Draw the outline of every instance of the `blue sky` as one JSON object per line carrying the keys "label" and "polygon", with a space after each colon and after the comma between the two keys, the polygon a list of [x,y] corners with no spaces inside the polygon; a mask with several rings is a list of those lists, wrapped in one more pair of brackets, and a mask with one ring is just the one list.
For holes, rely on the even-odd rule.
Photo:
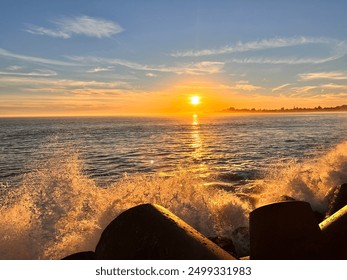
{"label": "blue sky", "polygon": [[34,1],[2,0],[0,12],[0,115],[67,115],[120,114],[180,112],[188,109],[186,102],[190,95],[201,95],[203,110],[217,110],[231,106],[236,107],[274,108],[298,106],[335,106],[347,103],[347,45],[346,38],[347,16],[347,2],[334,0],[330,1],[202,1],[134,0],[112,1],[108,0],[90,1]]}

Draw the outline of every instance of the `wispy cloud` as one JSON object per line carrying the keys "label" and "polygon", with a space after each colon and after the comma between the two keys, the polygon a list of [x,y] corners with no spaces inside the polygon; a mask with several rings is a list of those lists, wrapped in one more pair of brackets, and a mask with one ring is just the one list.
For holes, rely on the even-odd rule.
{"label": "wispy cloud", "polygon": [[292,87],[291,90],[292,93],[289,95],[294,96],[301,96],[299,97],[306,96],[315,96],[324,94],[325,95],[330,95],[338,93],[343,93],[347,91],[347,85],[336,84],[328,83],[330,84],[310,85],[306,86]]}
{"label": "wispy cloud", "polygon": [[321,79],[340,80],[347,80],[347,74],[343,72],[313,72],[311,73],[303,73],[298,75],[300,80],[300,81],[304,81]]}
{"label": "wispy cloud", "polygon": [[214,74],[221,73],[224,66],[224,62],[212,61],[204,61],[200,62],[183,65],[178,67],[167,68],[168,72],[174,72],[178,74],[188,74],[195,75],[210,74]]}
{"label": "wispy cloud", "polygon": [[245,91],[249,92],[263,89],[263,87],[256,85],[252,84],[248,81],[242,80],[238,81],[237,81],[232,84],[227,84],[207,85],[201,85],[201,82],[197,85],[180,85],[175,87],[180,88],[196,90],[199,89],[220,90],[226,90],[241,91]]}
{"label": "wispy cloud", "polygon": [[319,86],[320,88],[332,90],[347,90],[347,85],[337,84],[330,83],[328,84],[324,84]]}
{"label": "wispy cloud", "polygon": [[23,61],[36,63],[43,64],[55,65],[64,66],[76,66],[77,64],[75,63],[57,60],[42,58],[40,57],[28,56],[14,53],[1,48],[0,49],[0,56]]}
{"label": "wispy cloud", "polygon": [[263,88],[260,86],[254,85],[249,83],[249,81],[238,81],[231,85],[221,85],[222,88],[226,88],[239,91],[247,91],[249,92],[259,90]]}
{"label": "wispy cloud", "polygon": [[57,37],[66,39],[70,38],[74,35],[83,35],[91,37],[95,37],[99,38],[106,37],[110,37],[123,31],[123,29],[118,23],[108,20],[86,16],[78,16],[74,17],[65,17],[51,22],[55,25],[53,28],[49,28],[38,26],[33,25],[29,25],[26,31],[33,34],[50,36],[51,37]]}
{"label": "wispy cloud", "polygon": [[24,76],[41,77],[47,77],[56,76],[57,74],[55,71],[47,69],[35,69],[34,71],[30,72],[16,72],[0,71],[0,75],[18,76]]}
{"label": "wispy cloud", "polygon": [[92,89],[119,89],[130,88],[129,84],[123,81],[111,82],[89,81],[80,80],[58,79],[53,79],[34,77],[0,77],[0,82],[4,85],[15,85],[19,87],[26,88],[53,89],[63,89],[67,90],[72,89],[79,89],[83,90]]}
{"label": "wispy cloud", "polygon": [[285,88],[286,88],[292,84],[287,83],[285,84],[284,84],[280,86],[273,88],[272,91],[273,92],[279,91]]}
{"label": "wispy cloud", "polygon": [[117,65],[126,67],[131,69],[136,70],[150,71],[153,67],[146,65],[141,64],[134,62],[121,59],[113,59],[101,57],[89,56],[67,56],[67,58],[73,61],[76,61],[82,64],[89,65],[109,65],[107,66],[96,66],[102,68],[112,67],[112,65]]}
{"label": "wispy cloud", "polygon": [[13,65],[7,67],[4,69],[11,71],[15,71],[19,70],[23,68],[23,66]]}
{"label": "wispy cloud", "polygon": [[225,63],[218,61],[203,61],[191,63],[183,63],[175,66],[155,65],[148,65],[121,59],[112,59],[100,57],[86,56],[88,57],[78,56],[68,56],[69,59],[81,63],[92,65],[92,64],[105,65],[117,65],[125,67],[130,69],[139,71],[160,72],[168,73],[185,74],[195,75],[212,74],[221,73]]}
{"label": "wispy cloud", "polygon": [[346,53],[324,57],[318,58],[320,57],[302,58],[293,57],[285,58],[281,58],[259,57],[255,57],[240,59],[233,59],[229,61],[229,62],[241,64],[286,64],[290,65],[307,64],[320,64],[336,60],[342,57],[346,54],[347,54],[347,50],[346,49]]}
{"label": "wispy cloud", "polygon": [[87,73],[93,73],[104,72],[111,71],[115,68],[111,66],[107,67],[96,67],[87,71]]}
{"label": "wispy cloud", "polygon": [[151,78],[157,77],[157,74],[156,74],[149,72],[150,73],[146,73],[147,78],[148,77],[152,77]]}
{"label": "wispy cloud", "polygon": [[46,36],[62,38],[67,39],[71,37],[71,34],[67,33],[66,31],[54,30],[46,28],[33,25],[28,25],[28,29],[26,31],[32,34],[39,35],[46,35]]}
{"label": "wispy cloud", "polygon": [[281,38],[275,38],[246,42],[239,42],[233,45],[228,45],[220,48],[214,49],[192,50],[184,51],[180,51],[172,53],[171,56],[176,57],[195,57],[215,55],[225,54],[230,53],[245,52],[249,51],[270,49],[287,47],[304,45],[309,44],[325,44],[335,42],[335,40],[324,38],[317,38],[305,37],[301,37]]}
{"label": "wispy cloud", "polygon": [[347,46],[346,42],[328,38],[323,38],[303,37],[275,38],[246,42],[239,42],[233,45],[229,45],[219,48],[214,49],[192,50],[175,52],[170,55],[174,57],[197,57],[217,55],[238,53],[242,53],[274,49],[304,46],[307,45],[316,45],[325,49],[326,53],[316,57],[311,57],[300,53],[299,49],[296,56],[287,56],[285,51],[281,57],[265,56],[255,56],[240,58],[232,58],[226,61],[227,63],[250,64],[286,64],[290,65],[307,64],[321,64],[336,60],[341,58],[347,54]]}

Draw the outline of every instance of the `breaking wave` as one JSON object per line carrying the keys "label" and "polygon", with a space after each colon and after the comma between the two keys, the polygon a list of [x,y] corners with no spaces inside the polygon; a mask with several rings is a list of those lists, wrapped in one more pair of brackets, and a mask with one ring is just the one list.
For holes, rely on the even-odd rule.
{"label": "breaking wave", "polygon": [[240,255],[248,254],[248,243],[247,234],[240,230],[248,227],[248,215],[255,207],[280,200],[283,195],[310,202],[314,209],[323,212],[327,209],[326,195],[329,189],[347,181],[347,141],[322,155],[299,162],[293,161],[285,165],[277,164],[256,179],[235,188],[221,188],[207,185],[204,179],[192,173],[180,170],[170,176],[158,174],[126,174],[114,183],[101,187],[92,179],[84,173],[84,162],[77,151],[54,152],[48,157],[32,164],[31,171],[23,175],[18,186],[12,186],[6,183],[0,183],[0,258],[5,259],[59,259],[76,251],[94,250],[102,231],[108,223],[124,210],[142,203],[155,203],[164,206],[208,237],[218,236],[232,238]]}
{"label": "breaking wave", "polygon": [[329,197],[332,189],[341,184],[347,182],[347,141],[338,145],[323,155],[300,162],[293,160],[285,165],[277,165],[265,172],[262,179],[255,182],[255,184],[258,194],[254,196],[257,198],[256,206],[259,206],[280,200],[283,195],[289,196],[297,200],[308,201],[313,209],[323,213],[327,210]]}

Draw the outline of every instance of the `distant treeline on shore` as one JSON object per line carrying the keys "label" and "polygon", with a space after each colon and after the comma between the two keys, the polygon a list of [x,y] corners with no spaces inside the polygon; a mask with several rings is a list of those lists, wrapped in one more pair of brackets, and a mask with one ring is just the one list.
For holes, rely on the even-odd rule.
{"label": "distant treeline on shore", "polygon": [[343,111],[347,111],[347,105],[340,105],[342,106],[330,107],[323,107],[319,106],[312,108],[300,108],[302,107],[285,108],[283,107],[279,109],[258,109],[253,108],[251,109],[247,108],[237,109],[239,108],[230,107],[226,109],[221,111],[221,112],[226,113],[277,113],[298,112],[330,112]]}

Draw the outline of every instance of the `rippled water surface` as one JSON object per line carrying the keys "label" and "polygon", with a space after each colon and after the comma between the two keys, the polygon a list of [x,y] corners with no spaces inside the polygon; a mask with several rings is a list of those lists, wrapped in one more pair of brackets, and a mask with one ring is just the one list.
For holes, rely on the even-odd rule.
{"label": "rippled water surface", "polygon": [[333,113],[329,114],[281,114],[194,116],[175,118],[4,118],[0,122],[0,259],[58,259],[75,252],[94,250],[103,229],[120,213],[142,203],[156,203],[165,207],[208,237],[232,238],[239,256],[249,255],[248,214],[256,207],[279,200],[284,195],[309,202],[314,210],[324,213],[327,207],[326,193],[332,188],[347,181],[347,114]]}
{"label": "rippled water surface", "polygon": [[85,172],[102,184],[113,181],[127,173],[145,172],[150,173],[169,173],[178,169],[187,169],[205,176],[223,173],[235,174],[247,178],[252,178],[259,171],[279,160],[299,159],[319,154],[342,141],[346,135],[347,127],[347,114],[278,114],[274,115],[256,115],[196,116],[181,118],[35,118],[0,119],[0,126],[0,180],[15,180],[18,175],[30,171],[33,162],[60,150],[73,150],[78,152],[85,162]]}

